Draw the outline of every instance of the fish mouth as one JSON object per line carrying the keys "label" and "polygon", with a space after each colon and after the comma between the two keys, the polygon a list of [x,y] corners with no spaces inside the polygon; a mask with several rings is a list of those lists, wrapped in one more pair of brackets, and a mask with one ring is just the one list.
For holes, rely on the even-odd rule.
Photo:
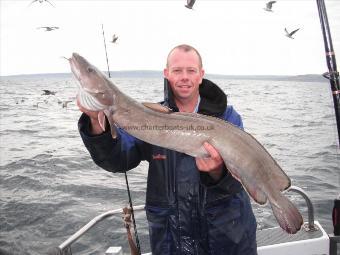
{"label": "fish mouth", "polygon": [[102,74],[84,58],[77,53],[73,53],[71,57],[68,59],[70,64],[71,70],[73,74],[78,81],[78,99],[81,105],[87,109],[92,110],[101,110],[112,104],[112,100],[109,93],[106,89],[105,85],[102,85],[106,82]]}
{"label": "fish mouth", "polygon": [[91,65],[87,60],[77,53],[73,53],[71,57],[71,58],[68,59],[71,67],[71,69],[74,74],[79,81],[83,80],[82,79],[81,77],[90,73],[91,72],[96,71],[96,68]]}
{"label": "fish mouth", "polygon": [[78,81],[81,81],[81,73],[80,69],[81,65],[81,58],[79,54],[75,53],[74,52],[70,58],[68,58],[64,57],[69,61],[71,69],[72,72]]}

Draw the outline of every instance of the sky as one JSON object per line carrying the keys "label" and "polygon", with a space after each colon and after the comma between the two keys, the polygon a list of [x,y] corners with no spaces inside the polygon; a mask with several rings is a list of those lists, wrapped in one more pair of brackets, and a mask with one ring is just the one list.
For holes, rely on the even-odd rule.
{"label": "sky", "polygon": [[[77,52],[103,71],[107,69],[102,26],[103,24],[110,71],[135,70],[163,70],[168,52],[176,45],[184,43],[192,45],[200,51],[206,73],[211,74],[240,75],[286,75],[319,74],[327,71],[321,28],[315,0],[278,0],[273,6],[273,12],[264,11],[266,1],[258,0],[247,1],[243,0],[197,0],[192,11],[184,7],[186,0],[153,0],[149,1],[115,0],[98,1],[90,0],[49,0],[55,7],[46,2],[37,1],[31,4],[32,0],[0,0],[0,76],[24,74],[70,72],[69,63],[62,57],[70,57],[73,52]],[[332,36],[334,49],[340,64],[340,33],[334,31],[340,31],[340,0],[325,0]],[[290,31],[300,28],[292,40],[285,36],[285,27]],[[47,32],[37,27],[56,26],[60,29]],[[110,43],[114,33],[118,36],[117,44]]]}

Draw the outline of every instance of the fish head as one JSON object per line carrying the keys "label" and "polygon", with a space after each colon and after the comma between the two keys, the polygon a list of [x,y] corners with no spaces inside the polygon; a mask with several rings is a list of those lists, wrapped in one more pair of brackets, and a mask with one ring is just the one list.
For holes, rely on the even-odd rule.
{"label": "fish head", "polygon": [[78,98],[82,106],[90,110],[98,111],[103,110],[109,106],[112,106],[114,102],[115,92],[112,82],[106,77],[106,75],[80,55],[76,53],[73,53],[71,58],[67,59],[69,60],[72,72],[76,78],[79,82],[79,87]]}

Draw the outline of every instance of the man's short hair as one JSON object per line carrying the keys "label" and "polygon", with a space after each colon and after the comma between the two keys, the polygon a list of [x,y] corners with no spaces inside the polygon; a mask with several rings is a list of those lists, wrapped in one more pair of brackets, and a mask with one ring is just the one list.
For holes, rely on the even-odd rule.
{"label": "man's short hair", "polygon": [[200,54],[197,49],[194,48],[194,47],[187,44],[181,44],[176,46],[169,52],[169,53],[167,57],[167,61],[166,65],[167,67],[169,66],[168,61],[169,63],[169,57],[172,52],[177,49],[181,50],[185,52],[194,51],[197,55],[199,59],[199,65],[201,69],[203,67],[202,58]]}

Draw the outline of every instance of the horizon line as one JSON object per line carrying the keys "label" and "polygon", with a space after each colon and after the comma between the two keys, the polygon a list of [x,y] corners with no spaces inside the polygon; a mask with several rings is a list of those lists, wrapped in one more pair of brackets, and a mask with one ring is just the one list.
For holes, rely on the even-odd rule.
{"label": "horizon line", "polygon": [[[263,76],[270,77],[286,77],[307,76],[318,76],[322,77],[322,74],[315,73],[293,74],[227,74],[211,73],[207,73],[203,76],[227,76],[240,77],[245,76],[250,77],[248,76],[255,77]],[[8,74],[4,75],[0,74],[0,77],[8,77],[19,76],[50,75],[72,75],[72,72],[48,72],[44,73],[26,73],[12,74]],[[137,73],[143,72],[147,74],[148,73],[153,73],[154,75],[159,74],[163,77],[163,71],[159,70],[152,70],[137,69],[133,70],[126,70],[114,71],[110,71],[110,75],[112,73],[117,73],[115,74],[122,73],[120,74],[127,73]],[[101,70],[103,73],[108,74],[108,71]]]}

